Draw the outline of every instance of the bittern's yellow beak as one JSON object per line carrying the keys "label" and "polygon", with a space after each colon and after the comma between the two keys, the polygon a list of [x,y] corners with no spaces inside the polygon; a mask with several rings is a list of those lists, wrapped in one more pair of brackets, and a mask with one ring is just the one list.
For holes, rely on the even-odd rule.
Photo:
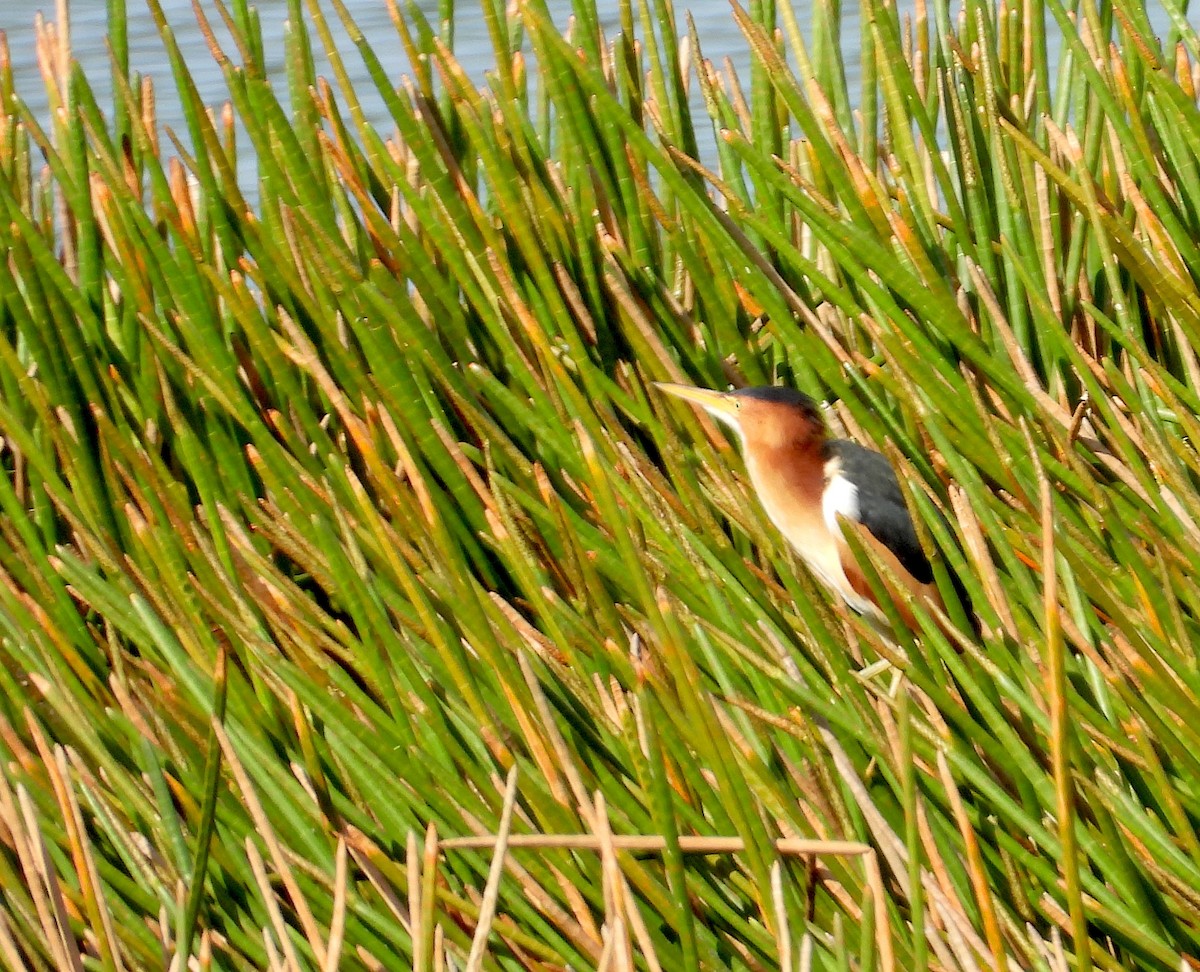
{"label": "bittern's yellow beak", "polygon": [[717,419],[736,426],[738,403],[735,397],[727,393],[673,383],[655,382],[656,387],[668,394],[685,400],[702,407]]}

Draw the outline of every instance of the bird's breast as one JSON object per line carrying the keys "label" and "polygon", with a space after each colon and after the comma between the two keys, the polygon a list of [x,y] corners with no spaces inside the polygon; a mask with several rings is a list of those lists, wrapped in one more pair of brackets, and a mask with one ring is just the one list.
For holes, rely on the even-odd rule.
{"label": "bird's breast", "polygon": [[753,484],[768,517],[810,569],[821,581],[839,594],[857,611],[868,612],[875,606],[851,587],[843,566],[841,550],[845,545],[835,514],[849,512],[838,505],[852,497],[829,496],[826,487],[824,458],[816,449],[784,454],[767,454],[748,458],[747,467]]}

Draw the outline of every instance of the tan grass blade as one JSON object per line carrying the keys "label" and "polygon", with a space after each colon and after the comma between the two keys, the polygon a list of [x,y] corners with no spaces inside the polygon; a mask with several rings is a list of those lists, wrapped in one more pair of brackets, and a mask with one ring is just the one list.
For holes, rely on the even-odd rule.
{"label": "tan grass blade", "polygon": [[517,793],[517,769],[514,765],[510,770],[507,778],[499,831],[496,836],[493,859],[485,888],[477,925],[464,972],[480,972],[486,952],[487,944],[499,894],[499,885],[504,872],[507,845]]}

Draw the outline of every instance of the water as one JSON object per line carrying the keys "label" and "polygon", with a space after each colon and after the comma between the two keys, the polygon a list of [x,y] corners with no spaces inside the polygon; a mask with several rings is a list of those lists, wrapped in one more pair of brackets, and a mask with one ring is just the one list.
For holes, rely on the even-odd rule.
{"label": "water", "polygon": [[[154,80],[160,126],[172,129],[186,142],[186,127],[180,103],[170,96],[173,86],[170,64],[155,25],[138,0],[127,0],[130,69]],[[0,0],[0,29],[7,34],[19,94],[39,119],[48,116],[48,101],[37,64],[33,24],[39,10],[48,21],[54,18],[54,4],[27,0]],[[112,103],[105,0],[72,0],[71,9],[72,50],[88,78],[101,108]],[[190,0],[162,0],[164,11],[203,100],[210,106],[220,106],[229,99],[224,80],[193,14]],[[750,55],[744,38],[737,28],[727,0],[697,0],[687,5],[695,19],[704,55],[720,67],[729,56],[743,81],[748,84]],[[394,81],[412,72],[383,0],[347,0],[350,11],[384,65],[389,67]],[[482,85],[494,62],[490,38],[478,4],[459,2],[454,32],[454,53],[474,83]],[[321,3],[345,66],[371,123],[388,133],[394,125],[356,50],[328,2]],[[288,11],[284,0],[259,0],[255,4],[260,20],[268,70],[282,96],[286,91],[283,47]],[[244,140],[239,137],[239,182],[252,192],[256,178],[254,161]],[[617,3],[600,0],[601,22],[607,36],[615,36],[619,28]],[[566,29],[570,11],[570,0],[549,0],[548,5],[557,26]],[[220,42],[236,61],[237,54],[213,6],[206,5]],[[318,73],[332,81],[333,73],[310,29]],[[437,3],[426,0],[419,5],[431,24],[437,24]],[[705,118],[698,86],[692,83],[694,117]],[[716,145],[707,144],[702,154],[712,161]],[[681,32],[686,24],[681,3],[678,22]]]}
{"label": "water", "polygon": [[[49,20],[54,17],[53,3],[24,0],[0,0],[0,27],[7,35],[19,93],[39,118],[47,117],[47,98],[37,65],[33,24],[39,9]],[[166,53],[154,24],[138,0],[127,0],[129,15],[128,29],[131,69],[155,80],[159,123],[185,137],[186,129],[180,104],[169,96],[174,85]],[[692,11],[704,56],[720,67],[728,56],[744,86],[748,86],[750,57],[746,42],[736,25],[728,0],[676,0],[679,30],[685,28],[684,10]],[[72,50],[92,84],[99,105],[110,105],[112,96],[106,32],[106,0],[73,0],[71,7]],[[221,70],[214,61],[193,14],[190,0],[162,0],[163,8],[204,102],[211,106],[221,106],[228,98]],[[389,66],[395,82],[410,69],[383,0],[347,0],[348,7],[384,65]],[[485,73],[493,66],[492,46],[479,7],[470,0],[459,0],[455,29],[455,49],[458,59],[476,84],[484,84]],[[392,131],[392,121],[366,70],[327,0],[321,2],[340,53],[369,120],[384,133]],[[279,91],[285,92],[283,48],[288,6],[284,0],[258,0],[256,4],[270,71]],[[858,90],[857,4],[848,0],[842,28],[849,91]],[[716,145],[699,121],[706,117],[698,86],[693,80],[691,91],[693,114],[699,123],[701,159],[712,164]],[[256,184],[255,164],[245,139],[239,137],[239,182],[253,197]],[[598,0],[604,29],[609,38],[618,32],[617,0]],[[1160,37],[1165,37],[1171,20],[1157,0],[1151,0],[1150,19]],[[561,29],[567,26],[571,0],[547,0],[551,12]],[[205,5],[214,19],[214,30],[225,49],[236,53],[212,5]],[[437,21],[436,0],[418,0],[431,24]],[[809,17],[808,0],[795,0],[798,21],[805,26]],[[328,62],[317,51],[317,73],[333,78]],[[1049,35],[1052,63],[1057,60],[1057,42],[1052,30]],[[913,0],[900,0],[902,9],[911,6]]]}

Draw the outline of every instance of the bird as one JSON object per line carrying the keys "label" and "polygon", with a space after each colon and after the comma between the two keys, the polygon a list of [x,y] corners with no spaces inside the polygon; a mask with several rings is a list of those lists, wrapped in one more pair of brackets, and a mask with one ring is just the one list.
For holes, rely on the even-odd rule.
{"label": "bird", "polygon": [[[887,617],[844,535],[843,520],[862,526],[856,531],[866,549],[893,572],[916,599],[923,600],[946,612],[929,560],[920,543],[894,469],[882,454],[855,442],[830,437],[818,403],[799,391],[781,386],[751,387],[725,392],[667,382],[654,383],[660,391],[700,407],[737,435],[750,481],[767,516],[818,579],[856,611],[886,628]],[[896,611],[909,629],[919,633],[919,624],[906,602],[892,598]],[[959,590],[961,602],[966,605],[965,593]]]}

